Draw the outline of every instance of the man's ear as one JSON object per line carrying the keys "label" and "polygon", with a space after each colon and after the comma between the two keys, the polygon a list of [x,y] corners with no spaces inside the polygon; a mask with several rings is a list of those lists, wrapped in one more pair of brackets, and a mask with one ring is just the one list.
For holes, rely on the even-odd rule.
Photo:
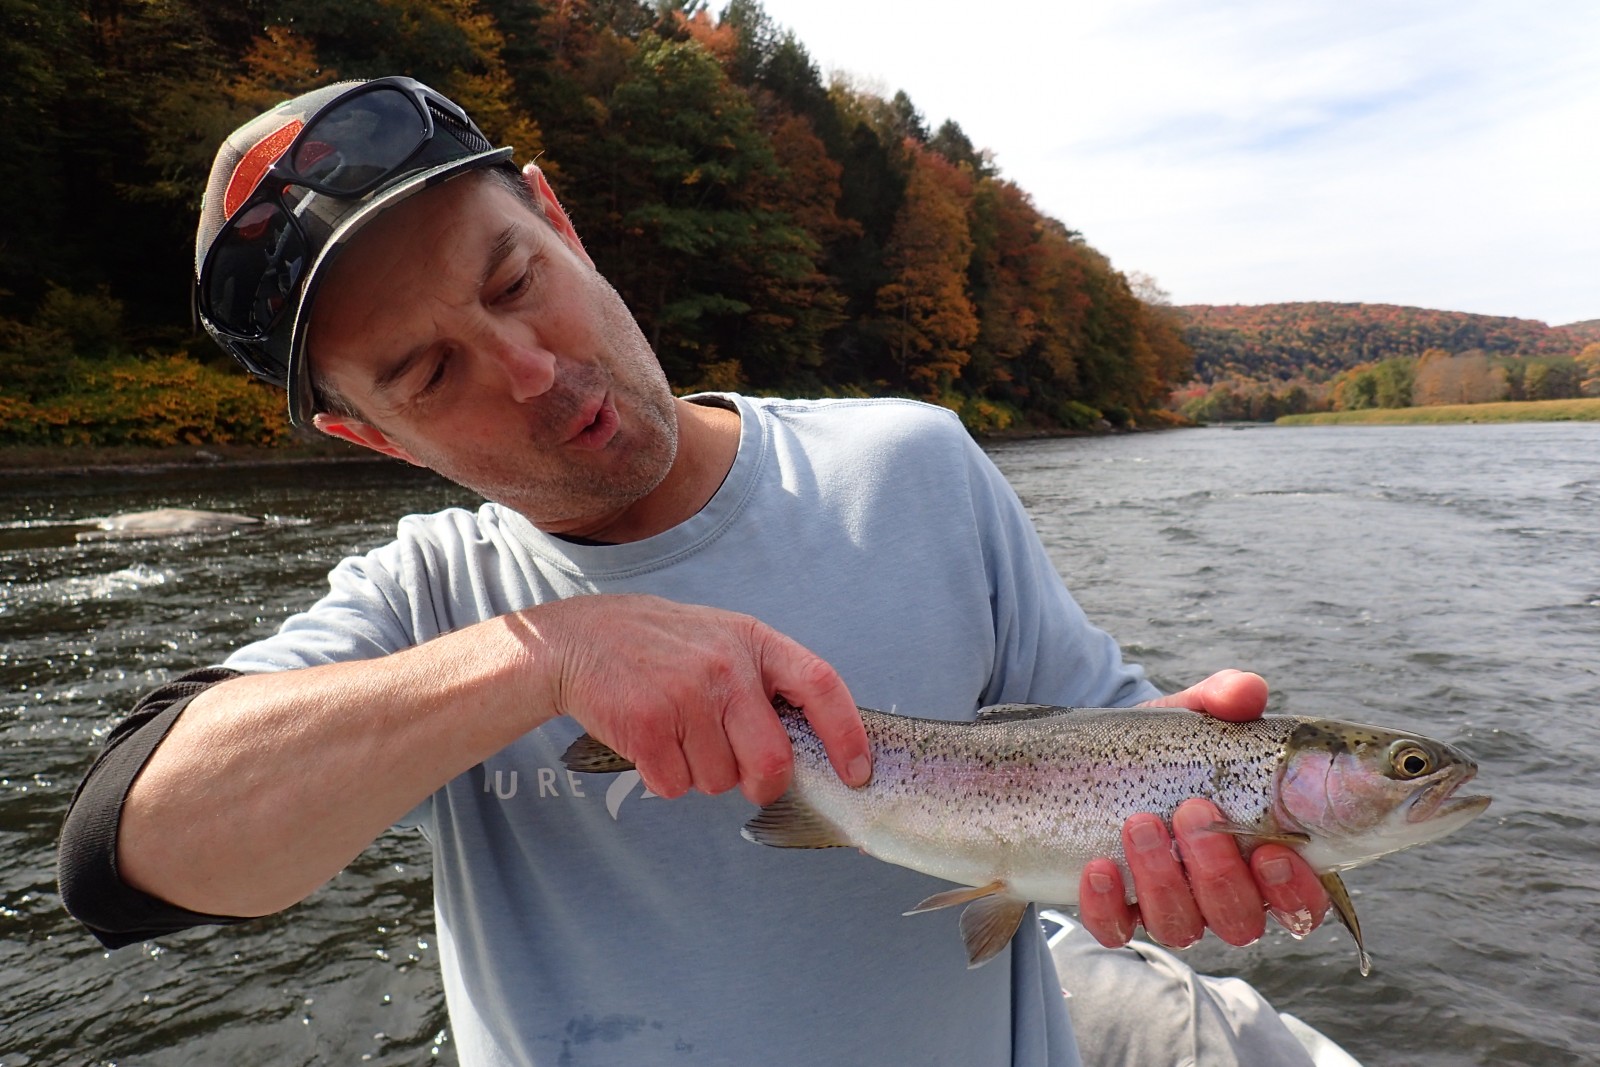
{"label": "man's ear", "polygon": [[382,431],[359,419],[346,416],[322,413],[313,416],[313,424],[317,430],[333,437],[338,438],[418,466],[424,466],[401,446],[391,441]]}
{"label": "man's ear", "polygon": [[584,248],[581,240],[569,218],[557,199],[547,180],[537,165],[530,163],[523,168],[522,177],[529,189],[542,206],[545,217],[575,252],[593,267],[593,262]]}

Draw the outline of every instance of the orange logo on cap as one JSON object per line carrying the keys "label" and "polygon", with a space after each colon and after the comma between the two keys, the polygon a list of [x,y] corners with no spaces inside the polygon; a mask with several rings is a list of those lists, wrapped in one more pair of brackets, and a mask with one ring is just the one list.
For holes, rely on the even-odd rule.
{"label": "orange logo on cap", "polygon": [[223,217],[230,218],[254,191],[267,171],[287,150],[304,125],[301,120],[295,119],[258,142],[247,151],[235,169],[224,194]]}

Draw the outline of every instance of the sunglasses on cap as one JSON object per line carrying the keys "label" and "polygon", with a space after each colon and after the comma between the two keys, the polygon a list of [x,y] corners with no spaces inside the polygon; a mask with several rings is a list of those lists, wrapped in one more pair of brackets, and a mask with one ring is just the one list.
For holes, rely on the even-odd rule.
{"label": "sunglasses on cap", "polygon": [[[497,151],[456,104],[412,78],[390,77],[359,84],[320,107],[295,134],[293,124],[253,146],[240,160],[230,178],[225,203],[226,219],[212,240],[196,279],[197,310],[210,331],[251,373],[281,383],[290,379],[289,340],[277,332],[299,306],[309,272],[326,246],[340,237],[340,223],[358,213],[361,200],[374,192],[459,161],[499,162],[510,155],[509,148]],[[294,138],[278,151],[283,135],[291,133]]]}

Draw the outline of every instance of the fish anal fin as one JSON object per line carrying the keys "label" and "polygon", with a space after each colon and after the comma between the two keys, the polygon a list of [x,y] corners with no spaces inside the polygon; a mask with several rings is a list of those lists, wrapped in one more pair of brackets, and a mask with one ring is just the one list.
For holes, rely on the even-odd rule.
{"label": "fish anal fin", "polygon": [[1005,892],[1007,887],[1005,882],[997,880],[981,887],[962,887],[938,893],[926,898],[913,908],[903,913],[908,916],[923,913],[957,905],[970,903],[981,898]]}
{"label": "fish anal fin", "polygon": [[775,802],[764,807],[743,826],[741,835],[752,842],[780,848],[822,848],[850,846],[854,844],[830,822],[812,807],[790,793],[786,793]]}
{"label": "fish anal fin", "polygon": [[1371,960],[1365,948],[1358,918],[1347,889],[1337,872],[1331,871],[1320,875],[1320,881],[1328,893],[1334,909],[1342,922],[1353,936],[1358,950],[1360,972],[1365,977],[1371,973]]}
{"label": "fish anal fin", "polygon": [[959,926],[969,957],[969,969],[977,968],[987,962],[1003,950],[1015,934],[1027,910],[1028,902],[1005,893],[985,896],[971,903],[962,913]]}
{"label": "fish anal fin", "polygon": [[569,771],[588,773],[617,773],[635,769],[634,763],[618,753],[609,746],[586,733],[577,738],[562,755],[562,762]]}
{"label": "fish anal fin", "polygon": [[976,721],[982,723],[1021,721],[1058,716],[1069,713],[1075,709],[1058,706],[1021,703],[1004,703],[981,708],[976,714]]}

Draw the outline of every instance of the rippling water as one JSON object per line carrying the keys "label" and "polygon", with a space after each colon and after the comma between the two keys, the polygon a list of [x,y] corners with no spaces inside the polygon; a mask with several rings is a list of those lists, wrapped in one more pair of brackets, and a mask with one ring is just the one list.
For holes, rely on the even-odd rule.
{"label": "rippling water", "polygon": [[[1279,932],[1242,951],[1207,941],[1189,954],[1203,970],[1240,974],[1376,1067],[1388,1064],[1592,1064],[1600,1047],[1600,841],[1592,830],[1600,804],[1593,766],[1600,753],[1600,426],[1512,426],[1224,429],[999,445],[993,449],[1079,599],[1165,687],[1178,687],[1226,665],[1260,670],[1275,685],[1274,710],[1362,718],[1460,741],[1482,763],[1481,786],[1497,799],[1487,815],[1451,839],[1382,860],[1349,876],[1377,970],[1360,979],[1347,935],[1330,927],[1297,944]],[[309,903],[244,928],[193,932],[108,955],[61,914],[53,882],[53,841],[73,785],[133,696],[186,668],[216,661],[315,596],[334,561],[386,539],[398,514],[474,502],[469,494],[406,467],[357,463],[156,474],[10,476],[0,491],[0,969],[10,989],[0,1020],[0,1067],[69,1063],[141,1065],[453,1062],[432,944],[426,849],[418,836],[387,836]],[[78,520],[162,506],[245,511],[269,522],[227,537],[77,544]]]}

